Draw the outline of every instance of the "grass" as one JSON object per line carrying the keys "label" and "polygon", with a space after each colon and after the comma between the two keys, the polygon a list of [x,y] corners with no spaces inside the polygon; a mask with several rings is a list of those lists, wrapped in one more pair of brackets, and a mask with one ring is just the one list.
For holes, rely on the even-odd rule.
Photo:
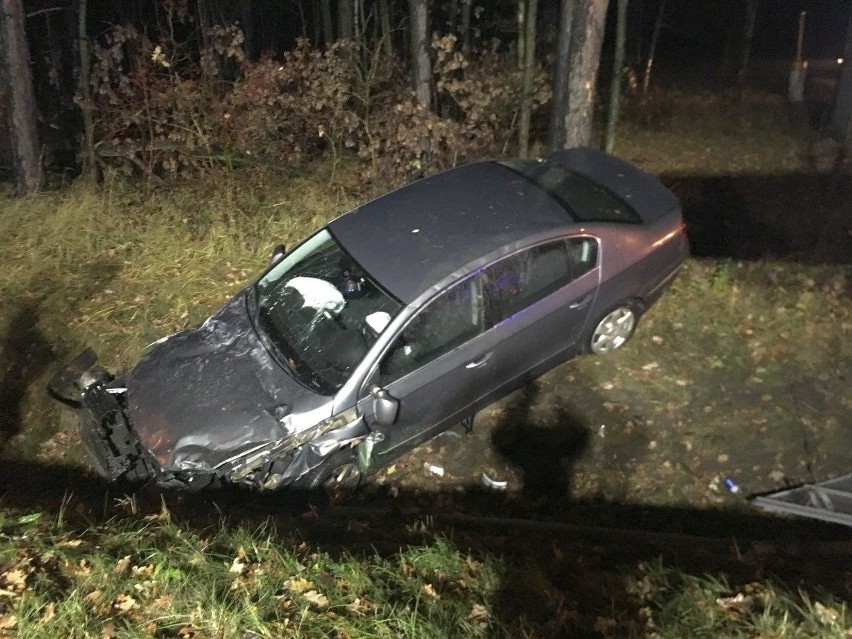
{"label": "grass", "polygon": [[[795,590],[776,582],[733,580],[723,572],[701,575],[666,564],[626,561],[602,566],[596,550],[574,546],[555,557],[518,560],[437,538],[411,545],[402,534],[398,552],[332,552],[293,530],[239,522],[201,529],[168,513],[119,517],[101,523],[67,523],[64,502],[55,515],[6,509],[0,493],[0,636],[41,637],[433,637],[660,636],[849,637],[850,613],[838,600],[817,590]],[[592,424],[607,423],[606,438],[575,465],[575,495],[656,504],[714,505],[725,501],[718,484],[723,475],[772,485],[810,469],[828,473],[830,457],[843,467],[852,406],[847,391],[852,323],[848,268],[720,258],[690,261],[673,287],[643,320],[634,346],[609,359],[580,359],[547,375],[540,384],[556,386],[566,377],[576,392],[558,395]],[[96,192],[82,183],[21,200],[0,193],[0,355],[0,447],[5,461],[80,464],[71,415],[47,399],[45,385],[60,363],[90,344],[111,370],[130,367],[151,340],[201,322],[263,267],[277,243],[293,244],[321,223],[370,196],[343,166],[317,165],[293,177],[267,172],[209,174],[204,180],[147,193],[116,179]],[[616,151],[652,171],[688,175],[800,172],[799,148],[779,99],[747,95],[743,101],[670,93],[655,113],[627,114]],[[638,441],[646,453],[626,463],[617,453]],[[809,441],[809,458],[803,460],[796,443]],[[403,482],[416,475],[398,470]],[[376,539],[398,538],[384,531]]]}
{"label": "grass", "polygon": [[732,586],[724,576],[686,574],[658,563],[644,563],[628,579],[628,588],[644,605],[640,609],[645,619],[646,627],[661,639],[688,637],[722,638],[727,637],[841,638],[847,636],[852,624],[852,615],[845,602],[829,596],[815,598],[802,591],[793,593],[770,582],[752,582]]}
{"label": "grass", "polygon": [[[20,404],[20,416],[4,416],[19,423],[0,428],[0,446],[4,433],[26,431],[15,443],[29,454],[37,442],[53,430],[61,415],[45,399],[43,390],[53,369],[52,360],[66,360],[90,344],[112,370],[123,371],[138,359],[147,344],[167,334],[201,322],[266,264],[276,243],[291,244],[356,202],[341,189],[327,189],[322,174],[277,181],[272,174],[220,174],[205,181],[147,194],[126,183],[107,184],[101,193],[81,184],[23,199],[4,198],[0,204],[0,232],[7,240],[0,244],[0,260],[6,267],[0,281],[0,295],[5,302],[0,310],[1,342],[7,358],[6,378],[29,375],[14,402]],[[35,360],[14,362],[14,355]]]}
{"label": "grass", "polygon": [[396,637],[485,636],[495,628],[486,613],[499,585],[500,561],[479,561],[461,554],[442,539],[421,547],[410,547],[387,559],[376,554],[332,556],[280,535],[270,523],[251,528],[223,526],[199,532],[172,522],[168,510],[146,517],[122,518],[80,529],[71,529],[55,522],[5,516],[0,537],[0,633],[24,637],[329,637]]}
{"label": "grass", "polygon": [[[119,516],[99,524],[67,523],[39,515],[6,511],[0,518],[0,637],[228,638],[232,637],[323,638],[547,637],[581,633],[607,637],[726,637],[845,638],[852,629],[852,616],[846,604],[828,593],[790,590],[772,581],[731,583],[724,574],[695,575],[655,561],[609,568],[609,595],[595,599],[583,586],[554,586],[555,572],[547,564],[526,565],[521,578],[506,582],[507,560],[488,556],[481,559],[460,551],[448,539],[436,538],[404,547],[387,557],[375,552],[350,553],[321,551],[290,533],[280,533],[271,521],[250,527],[225,523],[201,529],[175,522],[165,507],[158,514]],[[588,570],[594,553],[582,554],[575,575]],[[505,602],[524,602],[521,611]]]}

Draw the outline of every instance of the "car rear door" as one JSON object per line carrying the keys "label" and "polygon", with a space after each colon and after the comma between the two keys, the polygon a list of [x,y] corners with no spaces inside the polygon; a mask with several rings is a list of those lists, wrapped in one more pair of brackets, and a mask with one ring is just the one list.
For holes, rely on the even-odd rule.
{"label": "car rear door", "polygon": [[581,336],[597,292],[600,278],[598,240],[588,235],[547,242],[521,251],[498,262],[484,271],[483,289],[486,308],[485,329],[496,334],[491,370],[497,382],[489,395],[480,400],[480,404],[488,403],[564,361],[576,353],[577,343]]}

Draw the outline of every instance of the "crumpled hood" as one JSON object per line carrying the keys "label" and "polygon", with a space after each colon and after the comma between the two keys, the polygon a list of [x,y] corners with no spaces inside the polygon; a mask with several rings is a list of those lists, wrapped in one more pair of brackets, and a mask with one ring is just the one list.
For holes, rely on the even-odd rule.
{"label": "crumpled hood", "polygon": [[212,470],[221,464],[262,444],[282,439],[294,433],[292,415],[295,407],[301,415],[328,403],[330,415],[331,399],[314,394],[296,382],[274,361],[256,334],[247,314],[246,295],[243,291],[200,327],[176,334],[155,345],[139,362],[127,378],[128,416],[142,444],[152,452],[167,472]]}

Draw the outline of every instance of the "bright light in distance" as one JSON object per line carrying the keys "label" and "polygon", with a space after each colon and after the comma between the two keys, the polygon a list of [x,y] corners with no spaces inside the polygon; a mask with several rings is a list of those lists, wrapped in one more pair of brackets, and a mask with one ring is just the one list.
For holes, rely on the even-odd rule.
{"label": "bright light in distance", "polygon": [[844,62],[844,57],[843,59],[842,57],[837,59],[837,63],[838,65],[842,65]]}

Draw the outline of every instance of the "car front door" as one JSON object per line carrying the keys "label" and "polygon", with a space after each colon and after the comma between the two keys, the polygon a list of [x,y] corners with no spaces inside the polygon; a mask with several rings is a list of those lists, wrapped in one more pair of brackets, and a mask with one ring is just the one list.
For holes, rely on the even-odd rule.
{"label": "car front door", "polygon": [[[484,309],[479,278],[469,278],[445,292],[431,302],[413,318],[384,355],[367,388],[363,389],[359,409],[371,431],[378,434],[374,441],[371,455],[373,462],[383,465],[450,426],[466,415],[472,401],[486,393],[493,383],[492,361],[495,335],[484,331]],[[398,412],[392,424],[380,424],[376,418],[374,388],[384,389],[398,404]]]}

